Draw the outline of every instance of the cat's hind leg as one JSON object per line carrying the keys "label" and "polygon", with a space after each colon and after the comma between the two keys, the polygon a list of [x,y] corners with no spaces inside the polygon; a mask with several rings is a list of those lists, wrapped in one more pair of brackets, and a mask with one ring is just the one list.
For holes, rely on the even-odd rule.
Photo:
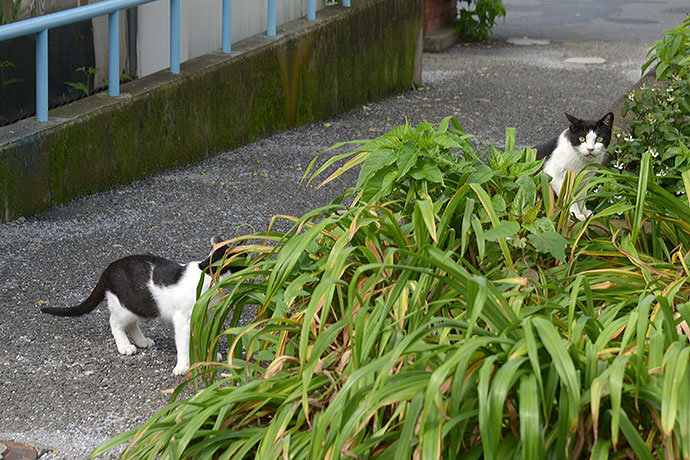
{"label": "cat's hind leg", "polygon": [[119,354],[131,355],[136,353],[136,347],[129,342],[126,333],[127,328],[133,323],[136,324],[136,317],[122,306],[116,296],[108,291],[106,294],[110,316],[109,320],[112,334],[115,340]]}
{"label": "cat's hind leg", "polygon": [[132,339],[135,343],[137,347],[144,348],[149,348],[154,345],[154,341],[144,336],[139,327],[138,320],[128,325],[126,329]]}

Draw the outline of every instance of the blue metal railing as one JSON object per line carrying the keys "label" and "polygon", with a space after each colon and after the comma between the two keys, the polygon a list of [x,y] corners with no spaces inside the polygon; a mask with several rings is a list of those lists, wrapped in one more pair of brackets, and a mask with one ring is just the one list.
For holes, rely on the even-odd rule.
{"label": "blue metal railing", "polygon": [[[0,26],[0,41],[27,35],[36,34],[36,119],[40,122],[48,122],[48,30],[58,27],[108,14],[108,55],[109,71],[108,75],[109,95],[115,97],[120,95],[119,44],[119,11],[149,3],[156,0],[105,0],[97,3],[49,14]],[[170,0],[170,71],[174,74],[180,73],[180,0]],[[222,52],[231,53],[231,0],[222,0]],[[276,36],[276,0],[268,0],[268,36]],[[308,0],[308,20],[315,20],[316,0]],[[343,0],[343,6],[350,7],[350,0]]]}

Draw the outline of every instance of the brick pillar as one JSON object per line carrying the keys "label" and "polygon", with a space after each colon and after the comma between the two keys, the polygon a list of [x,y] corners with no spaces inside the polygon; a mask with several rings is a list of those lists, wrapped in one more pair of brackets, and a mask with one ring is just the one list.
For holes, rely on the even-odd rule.
{"label": "brick pillar", "polygon": [[457,0],[424,0],[424,29],[423,31],[425,36],[431,32],[443,27],[451,26],[456,14],[456,8]]}

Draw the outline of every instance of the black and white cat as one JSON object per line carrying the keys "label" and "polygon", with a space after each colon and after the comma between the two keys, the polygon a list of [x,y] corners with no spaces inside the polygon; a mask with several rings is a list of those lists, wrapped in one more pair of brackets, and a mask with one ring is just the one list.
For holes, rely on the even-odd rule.
{"label": "black and white cat", "polygon": [[[588,165],[604,161],[611,138],[614,116],[611,111],[598,120],[582,120],[566,113],[570,126],[558,136],[549,141],[536,146],[537,154],[537,159],[546,158],[542,170],[552,178],[550,184],[556,194],[559,195],[567,172],[572,171],[575,176]],[[591,215],[591,211],[586,209],[583,202],[575,202],[569,210],[580,220],[584,220]]]}
{"label": "black and white cat", "polygon": [[[128,332],[137,347],[148,348],[153,346],[154,342],[143,335],[139,327],[139,321],[145,319],[160,318],[173,322],[177,357],[177,363],[173,370],[173,375],[184,375],[189,367],[189,346],[191,314],[196,300],[197,287],[203,274],[204,278],[202,292],[209,288],[211,280],[208,267],[223,259],[228,248],[227,244],[219,246],[223,239],[215,237],[210,241],[214,247],[206,259],[202,261],[183,264],[153,255],[133,255],[114,261],[105,269],[91,294],[79,305],[69,308],[45,307],[40,309],[45,313],[60,316],[81,316],[94,310],[102,300],[106,297],[110,316],[110,326],[119,354],[130,355],[136,353],[136,347],[130,343],[127,337]],[[222,279],[237,267],[223,267],[219,275]]]}

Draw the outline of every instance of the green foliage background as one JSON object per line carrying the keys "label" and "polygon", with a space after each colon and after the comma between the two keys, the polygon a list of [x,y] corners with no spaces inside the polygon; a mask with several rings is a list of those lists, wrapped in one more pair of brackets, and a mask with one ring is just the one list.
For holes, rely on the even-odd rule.
{"label": "green foliage background", "polygon": [[[463,132],[455,119],[447,118],[438,125],[402,126],[351,151],[331,158],[311,175],[311,180],[336,163],[340,165],[326,182],[361,163],[359,182],[339,199],[300,218],[276,217],[294,224],[290,232],[269,231],[236,239],[236,247],[227,264],[240,260],[248,266],[201,296],[193,315],[195,396],[180,400],[182,385],[169,404],[141,427],[105,443],[94,455],[130,439],[124,458],[495,458],[506,455],[523,458],[648,458],[690,457],[690,395],[687,336],[690,311],[686,247],[690,247],[690,206],[651,181],[650,156],[645,154],[639,179],[604,169],[584,187],[591,188],[610,181],[620,183],[621,200],[614,204],[601,203],[590,221],[572,223],[566,211],[574,193],[568,192],[556,203],[531,149],[515,150],[513,130],[508,131],[505,149],[490,148],[487,166],[474,153],[474,139]],[[237,326],[242,309],[258,304],[258,318],[249,326]],[[213,363],[220,342],[226,337],[231,347],[228,362]],[[576,191],[582,178],[571,178]]]}
{"label": "green foliage background", "polygon": [[[92,453],[95,457],[126,441],[123,458],[296,458],[355,458],[690,459],[690,269],[690,175],[686,160],[688,150],[681,121],[688,118],[686,90],[674,85],[687,85],[687,59],[661,51],[668,43],[656,44],[657,59],[671,61],[675,72],[665,89],[633,94],[625,108],[636,114],[626,144],[617,144],[613,168],[598,167],[588,178],[570,176],[556,201],[532,149],[515,149],[515,131],[508,129],[504,149],[484,146],[450,117],[435,125],[401,126],[374,140],[337,144],[338,151],[319,167],[315,158],[304,177],[307,184],[330,172],[317,188],[359,166],[357,183],[332,203],[300,217],[276,216],[267,231],[236,238],[225,263],[246,266],[200,296],[192,317],[194,365],[189,380],[176,389],[169,404],[142,426],[106,442]],[[586,200],[594,215],[585,221],[572,221],[567,211],[574,200]],[[238,325],[245,308],[258,308],[256,319],[249,325]],[[214,362],[222,342],[230,344],[226,362]],[[657,112],[674,110],[673,120],[656,118]],[[183,400],[185,385],[191,385],[195,395]],[[668,96],[682,94],[670,110]]]}

